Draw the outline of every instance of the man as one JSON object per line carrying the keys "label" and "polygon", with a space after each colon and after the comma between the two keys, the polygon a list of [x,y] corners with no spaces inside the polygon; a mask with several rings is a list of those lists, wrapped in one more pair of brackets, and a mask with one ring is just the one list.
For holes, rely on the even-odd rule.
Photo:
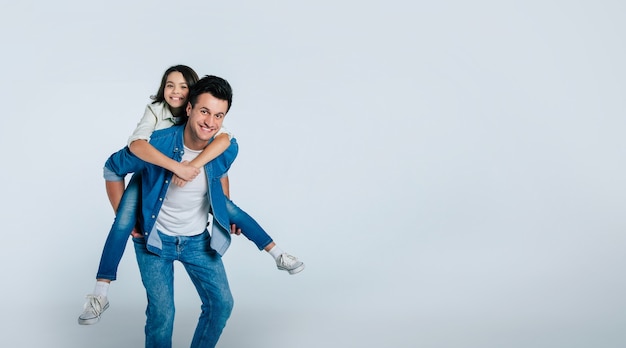
{"label": "man", "polygon": [[[142,237],[134,234],[133,238],[137,260],[148,301],[145,330],[147,347],[171,347],[174,318],[173,262],[177,260],[182,263],[197,290],[202,302],[201,313],[192,342],[191,347],[214,347],[232,311],[233,301],[221,257],[230,244],[230,228],[222,182],[227,182],[226,175],[239,150],[236,141],[233,137],[230,147],[222,154],[204,166],[197,178],[182,187],[171,185],[172,173],[162,168],[140,160],[126,148],[112,155],[105,164],[105,177],[108,195],[116,197],[124,188],[124,175],[133,172],[142,172],[141,219]],[[206,147],[220,128],[232,102],[232,90],[227,80],[214,76],[205,76],[190,88],[189,101],[186,108],[188,120],[185,124],[153,132],[150,142],[157,150],[178,161],[190,161]],[[213,214],[212,233],[208,233],[209,213]]]}

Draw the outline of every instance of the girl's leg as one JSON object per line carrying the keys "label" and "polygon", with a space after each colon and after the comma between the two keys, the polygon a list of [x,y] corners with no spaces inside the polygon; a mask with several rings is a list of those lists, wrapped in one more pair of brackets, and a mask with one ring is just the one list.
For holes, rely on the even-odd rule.
{"label": "girl's leg", "polygon": [[277,268],[288,272],[294,274],[298,273],[304,269],[304,263],[300,261],[295,257],[282,251],[278,246],[276,246],[272,239],[252,217],[233,203],[230,199],[226,198],[226,206],[229,217],[230,223],[237,225],[243,235],[251,241],[255,243],[259,250],[264,250],[268,252],[276,262]]}
{"label": "girl's leg", "polygon": [[141,177],[139,174],[135,174],[131,179],[121,199],[115,219],[106,240],[101,257],[100,263],[96,277],[97,279],[96,285],[92,294],[87,295],[87,301],[84,306],[84,310],[78,319],[78,323],[82,325],[90,325],[98,322],[102,313],[109,307],[108,297],[108,288],[110,281],[115,280],[118,267],[130,234],[136,223],[138,215]]}
{"label": "girl's leg", "polygon": [[226,198],[226,206],[229,218],[231,224],[235,224],[242,230],[242,234],[256,245],[259,250],[262,250],[272,243],[273,243],[272,239],[254,219],[248,214],[236,205],[229,199]]}
{"label": "girl's leg", "polygon": [[117,270],[126,246],[129,237],[132,230],[136,225],[140,206],[140,191],[141,175],[136,172],[132,177],[122,196],[114,221],[106,240],[101,257],[96,279],[112,281],[116,279]]}

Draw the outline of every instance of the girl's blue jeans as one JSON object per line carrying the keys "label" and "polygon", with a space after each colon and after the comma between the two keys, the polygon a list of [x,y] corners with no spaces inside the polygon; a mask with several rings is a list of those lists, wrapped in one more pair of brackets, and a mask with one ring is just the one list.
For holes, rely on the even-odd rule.
{"label": "girl's blue jeans", "polygon": [[242,234],[256,245],[259,250],[262,250],[273,241],[272,239],[256,221],[248,214],[236,205],[229,199],[226,199],[226,206],[229,219],[231,224],[234,224],[242,230]]}
{"label": "girl's blue jeans", "polygon": [[[96,279],[107,279],[112,281],[116,280],[117,270],[126,246],[129,236],[136,224],[140,213],[141,187],[141,177],[140,173],[135,173],[131,178],[120,201],[115,219],[107,237],[102,253]],[[230,200],[226,198],[226,205],[229,218],[231,224],[235,224],[242,230],[242,234],[256,245],[259,250],[261,250],[271,243],[272,239],[254,219]]]}
{"label": "girl's blue jeans", "polygon": [[126,246],[130,234],[137,223],[140,208],[141,178],[140,173],[135,173],[131,178],[121,198],[115,218],[107,237],[102,253],[96,279],[101,279],[116,280],[117,270]]}

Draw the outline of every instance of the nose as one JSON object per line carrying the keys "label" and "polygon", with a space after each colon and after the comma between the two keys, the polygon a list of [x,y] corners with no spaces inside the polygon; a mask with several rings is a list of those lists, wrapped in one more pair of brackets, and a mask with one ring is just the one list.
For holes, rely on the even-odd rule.
{"label": "nose", "polygon": [[211,126],[213,126],[217,128],[219,125],[218,126],[218,122],[217,118],[213,117],[210,117],[210,122]]}
{"label": "nose", "polygon": [[205,117],[205,122],[207,126],[215,128],[216,126],[217,128],[217,122],[216,118],[212,115],[207,115],[207,117]]}

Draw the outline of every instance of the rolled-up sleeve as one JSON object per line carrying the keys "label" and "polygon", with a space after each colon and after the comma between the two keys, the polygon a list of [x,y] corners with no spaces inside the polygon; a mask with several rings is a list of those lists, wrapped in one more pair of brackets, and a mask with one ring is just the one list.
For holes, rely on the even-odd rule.
{"label": "rolled-up sleeve", "polygon": [[106,181],[120,181],[124,180],[124,176],[120,176],[105,166],[103,169],[103,176]]}
{"label": "rolled-up sleeve", "polygon": [[239,148],[235,138],[231,138],[231,145],[227,148],[225,152],[210,162],[209,162],[213,167],[214,172],[216,177],[221,178],[226,176],[232,164],[237,156]]}
{"label": "rolled-up sleeve", "polygon": [[141,170],[145,167],[145,162],[140,159],[133,154],[131,152],[127,146],[119,151],[111,155],[107,160],[103,169],[103,176],[106,181],[119,181],[124,180],[125,176],[129,173],[137,172]]}

